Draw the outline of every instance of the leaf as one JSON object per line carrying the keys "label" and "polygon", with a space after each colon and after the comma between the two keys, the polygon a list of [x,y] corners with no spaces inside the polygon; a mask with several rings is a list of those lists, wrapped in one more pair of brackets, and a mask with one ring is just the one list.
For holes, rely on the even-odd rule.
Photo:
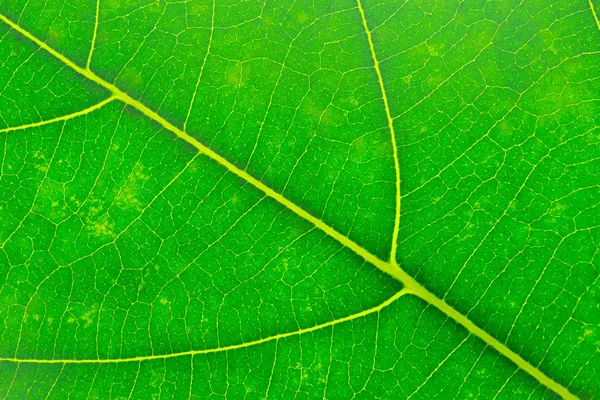
{"label": "leaf", "polygon": [[229,2],[9,0],[0,4],[0,219],[0,397],[5,398],[469,398],[593,398],[598,396],[600,315],[598,278],[600,231],[600,24],[592,1],[437,1]]}

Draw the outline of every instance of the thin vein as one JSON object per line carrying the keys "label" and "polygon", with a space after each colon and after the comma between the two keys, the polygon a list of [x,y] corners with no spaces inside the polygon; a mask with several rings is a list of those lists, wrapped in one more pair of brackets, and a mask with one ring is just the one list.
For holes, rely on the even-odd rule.
{"label": "thin vein", "polygon": [[34,42],[77,72],[113,93],[113,97],[135,108],[142,113],[193,146],[201,153],[212,159],[233,173],[304,219],[310,222],[345,246],[349,248],[390,275],[403,282],[412,278],[399,268],[382,260],[344,235],[335,230],[320,219],[314,216],[303,209],[232,163],[185,132],[171,123],[139,101],[134,99],[114,85],[104,80],[91,71],[80,67],[63,55],[1,14],[0,19],[17,31]]}
{"label": "thin vein", "polygon": [[408,394],[407,400],[411,399],[414,396],[424,387],[439,370],[443,367],[446,362],[452,358],[452,357],[462,346],[470,337],[470,335],[465,335],[464,339],[449,352],[428,375],[418,387],[409,395]]}
{"label": "thin vein", "polygon": [[371,30],[369,30],[364,10],[362,5],[361,0],[357,0],[358,8],[360,12],[362,21],[367,37],[370,50],[382,97],[392,143],[395,174],[396,197],[395,202],[395,219],[391,246],[390,259],[392,263],[395,263],[398,237],[399,233],[401,206],[400,171],[398,154],[394,126],[386,90],[372,38]]}
{"label": "thin vein", "polygon": [[470,332],[481,339],[488,345],[513,362],[521,369],[528,373],[542,384],[565,399],[579,399],[574,395],[568,389],[548,376],[536,367],[531,364],[509,348],[504,344],[476,325],[464,315],[459,312],[442,300],[421,286],[416,289],[407,290],[420,297],[460,324]]}
{"label": "thin vein", "polygon": [[[420,297],[451,318],[527,372],[548,388],[566,399],[578,399],[569,390],[549,377],[488,333],[476,325],[469,319],[425,288],[396,264],[395,259],[390,262],[384,261],[379,258],[286,198],[236,166],[171,123],[139,101],[132,98],[114,85],[107,82],[89,70],[80,67],[72,61],[0,13],[0,20],[7,24],[15,30],[32,41],[71,68],[85,77],[112,92],[114,97],[131,106],[172,132],[177,136],[195,147],[200,153],[204,154],[299,216],[310,222],[325,233],[375,266],[398,280],[405,285],[405,289],[398,294],[411,293]],[[178,356],[221,351],[260,343],[261,340],[219,349],[191,351],[160,356],[137,357],[127,360],[138,361],[155,358],[169,358]],[[73,360],[46,360],[45,363],[77,362]],[[25,362],[22,360],[0,357],[0,361]],[[117,362],[118,360],[107,361],[89,360],[80,360],[79,362]],[[35,359],[28,362],[41,362]],[[276,337],[262,340],[272,340]],[[313,326],[312,330],[318,329]]]}
{"label": "thin vein", "polygon": [[212,43],[214,30],[215,10],[215,0],[212,1],[211,21],[211,25],[209,38],[206,52],[204,56],[203,60],[198,76],[194,92],[190,101],[186,118],[184,122],[183,129],[185,131],[187,127],[187,124],[191,114],[193,107],[195,99],[203,74],[204,70],[210,51]]}

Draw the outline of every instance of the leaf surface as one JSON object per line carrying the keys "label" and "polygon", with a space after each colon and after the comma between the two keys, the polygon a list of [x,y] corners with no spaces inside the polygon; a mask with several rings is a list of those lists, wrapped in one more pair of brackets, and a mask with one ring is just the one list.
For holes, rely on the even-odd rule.
{"label": "leaf surface", "polygon": [[600,26],[593,2],[376,1],[291,2],[131,1],[8,0],[0,5],[0,220],[0,397],[5,398],[491,398],[593,398],[598,395],[600,315],[600,247]]}

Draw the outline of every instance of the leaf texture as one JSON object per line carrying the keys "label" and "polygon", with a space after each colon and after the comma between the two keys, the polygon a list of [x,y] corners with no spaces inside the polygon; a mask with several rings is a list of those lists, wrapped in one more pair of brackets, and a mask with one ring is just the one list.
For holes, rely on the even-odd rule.
{"label": "leaf texture", "polygon": [[169,398],[424,398],[597,398],[600,372],[600,145],[600,24],[594,2],[514,1],[220,1],[5,0],[0,5],[0,395],[1,399]]}

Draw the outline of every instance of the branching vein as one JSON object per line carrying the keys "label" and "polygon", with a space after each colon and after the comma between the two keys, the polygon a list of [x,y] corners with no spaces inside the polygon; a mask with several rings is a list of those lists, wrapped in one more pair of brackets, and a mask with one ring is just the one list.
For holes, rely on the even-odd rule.
{"label": "branching vein", "polygon": [[[383,307],[402,295],[410,293],[418,296],[437,308],[451,318],[531,375],[544,385],[566,399],[577,398],[563,386],[549,377],[488,333],[476,325],[466,317],[420,284],[397,265],[394,258],[389,261],[384,261],[350,239],[261,182],[171,123],[157,113],[92,72],[86,68],[81,68],[72,61],[0,13],[0,21],[2,21],[83,76],[112,92],[113,96],[136,109],[196,148],[201,153],[210,158],[299,216],[310,222],[325,233],[353,251],[378,268],[402,282],[406,288],[378,307]],[[256,341],[215,349],[190,351],[159,356],[145,356],[128,359],[110,360],[22,360],[10,358],[0,358],[0,361],[49,363],[88,363],[130,361],[140,361],[158,358],[170,358],[179,356],[199,354],[240,348],[288,336],[295,335],[303,331],[297,331]],[[377,311],[376,307],[358,314],[307,329],[306,332],[316,330],[342,321],[351,319]],[[389,108],[376,57],[372,48],[374,59],[389,119]],[[395,139],[391,122],[390,127],[395,150]],[[399,186],[399,171],[397,171],[397,183]],[[395,217],[399,222],[399,211]],[[364,13],[360,7],[364,22]],[[398,192],[398,208],[399,206],[399,190]]]}

